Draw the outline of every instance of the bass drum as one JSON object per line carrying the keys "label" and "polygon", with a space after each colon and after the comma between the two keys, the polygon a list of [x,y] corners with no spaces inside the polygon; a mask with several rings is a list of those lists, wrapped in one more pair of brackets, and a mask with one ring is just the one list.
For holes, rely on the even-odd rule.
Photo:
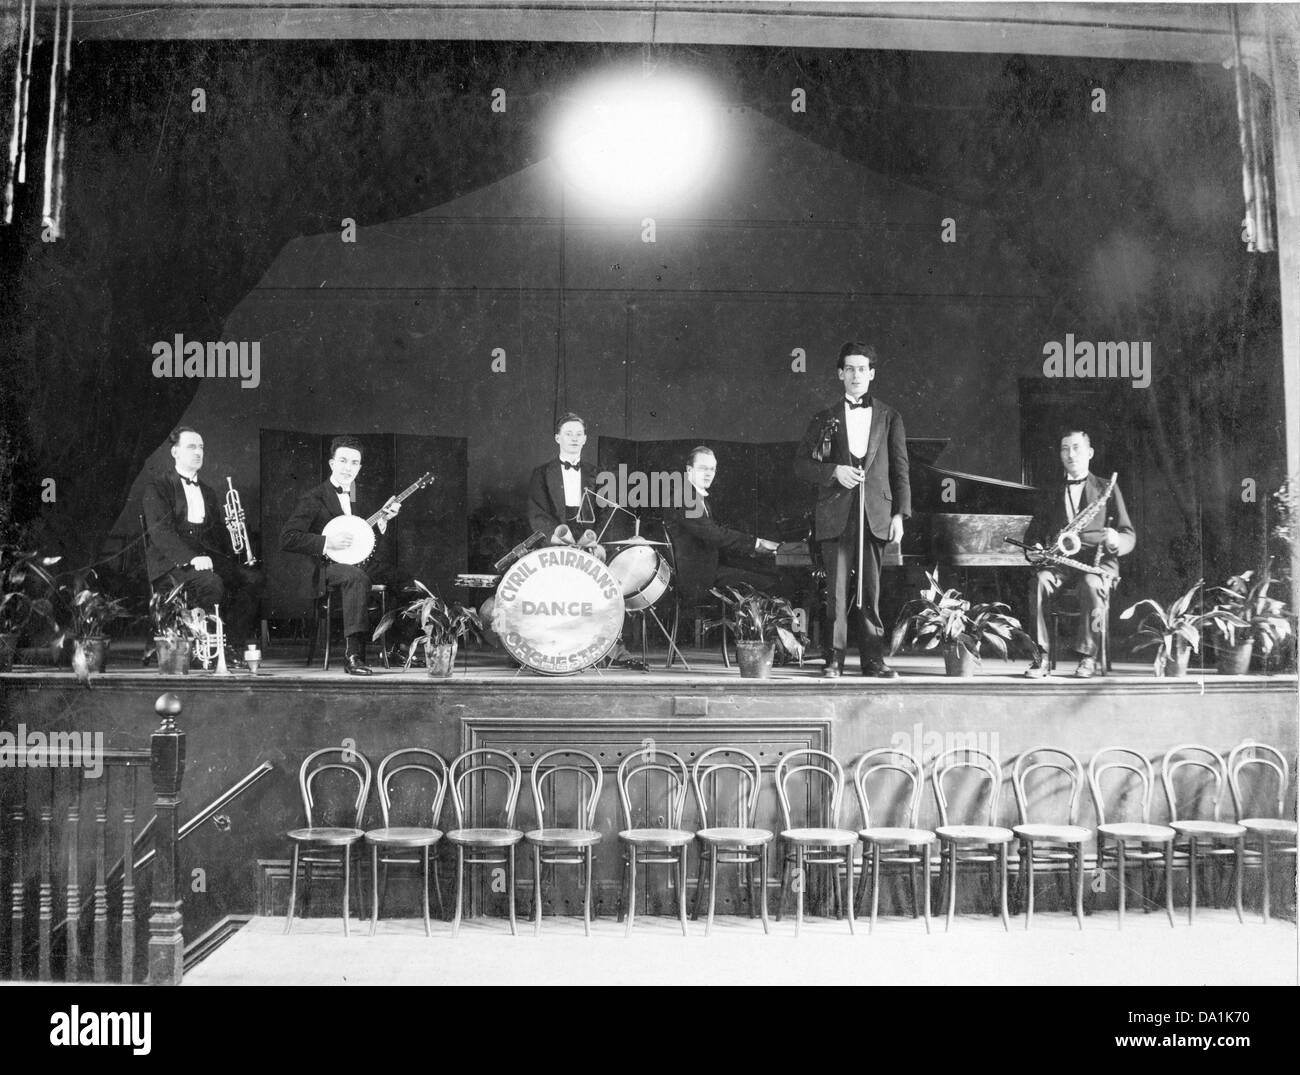
{"label": "bass drum", "polygon": [[579,672],[605,657],[620,637],[625,613],[621,584],[599,559],[577,548],[561,546],[539,550],[525,555],[504,575],[496,593],[490,624],[507,651],[521,664],[545,675],[565,675]]}
{"label": "bass drum", "polygon": [[620,551],[609,563],[609,570],[619,581],[626,610],[633,612],[642,611],[651,607],[663,596],[671,582],[671,569],[667,561],[655,548],[648,544],[634,544]]}

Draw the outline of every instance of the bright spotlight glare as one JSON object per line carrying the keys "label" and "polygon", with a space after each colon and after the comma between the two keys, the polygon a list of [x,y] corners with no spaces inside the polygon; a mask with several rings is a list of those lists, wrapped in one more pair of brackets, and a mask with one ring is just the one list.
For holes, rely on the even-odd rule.
{"label": "bright spotlight glare", "polygon": [[655,74],[647,76],[639,73],[611,74],[585,86],[567,108],[554,129],[553,150],[565,177],[582,191],[609,208],[642,209],[659,208],[683,196],[704,179],[717,152],[717,107],[699,84],[678,75]]}

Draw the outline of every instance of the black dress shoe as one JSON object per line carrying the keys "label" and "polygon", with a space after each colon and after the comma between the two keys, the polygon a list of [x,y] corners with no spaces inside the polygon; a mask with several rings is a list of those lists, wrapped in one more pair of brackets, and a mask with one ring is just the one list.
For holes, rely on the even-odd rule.
{"label": "black dress shoe", "polygon": [[864,662],[862,672],[864,676],[889,679],[898,678],[899,674],[897,671],[890,667],[882,660]]}
{"label": "black dress shoe", "polygon": [[842,670],[838,664],[831,662],[825,665],[821,677],[830,679],[841,678]]}
{"label": "black dress shoe", "polygon": [[346,674],[359,676],[369,676],[373,674],[371,669],[365,662],[363,658],[356,654],[347,654],[344,659],[344,671]]}

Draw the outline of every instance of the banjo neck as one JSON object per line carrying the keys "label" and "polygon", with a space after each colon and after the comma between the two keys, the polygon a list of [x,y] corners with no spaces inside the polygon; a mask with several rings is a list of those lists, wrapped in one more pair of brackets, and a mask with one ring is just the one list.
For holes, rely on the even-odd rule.
{"label": "banjo neck", "polygon": [[[399,494],[384,503],[386,505],[394,500],[398,505],[427,483],[427,477],[418,479]],[[378,510],[364,520],[367,525],[373,527],[385,513],[382,505]]]}

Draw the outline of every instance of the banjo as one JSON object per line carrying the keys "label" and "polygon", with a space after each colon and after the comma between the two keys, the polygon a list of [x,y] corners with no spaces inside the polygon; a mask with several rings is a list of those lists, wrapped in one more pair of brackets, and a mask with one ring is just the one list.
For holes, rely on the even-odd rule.
{"label": "banjo", "polygon": [[[346,535],[351,536],[352,542],[347,548],[335,550],[326,549],[325,556],[337,563],[348,565],[356,565],[366,560],[373,551],[376,540],[373,526],[385,515],[382,508],[364,519],[357,515],[341,515],[330,520],[321,532],[327,543],[332,539]],[[434,479],[432,472],[426,472],[423,476],[399,494],[389,500],[385,505],[402,502],[413,493],[433,483]]]}

